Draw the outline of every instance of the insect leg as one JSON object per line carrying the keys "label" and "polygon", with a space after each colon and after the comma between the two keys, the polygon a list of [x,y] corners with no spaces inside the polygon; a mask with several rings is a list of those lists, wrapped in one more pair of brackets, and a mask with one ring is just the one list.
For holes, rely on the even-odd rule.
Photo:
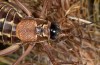
{"label": "insect leg", "polygon": [[19,44],[15,44],[5,49],[0,51],[0,56],[3,55],[7,55],[14,52],[19,49],[20,45],[19,47]]}
{"label": "insect leg", "polygon": [[29,44],[28,48],[27,49],[21,56],[13,65],[19,65],[20,61],[22,61],[23,58],[30,53],[30,52],[35,45],[35,43],[33,44]]}

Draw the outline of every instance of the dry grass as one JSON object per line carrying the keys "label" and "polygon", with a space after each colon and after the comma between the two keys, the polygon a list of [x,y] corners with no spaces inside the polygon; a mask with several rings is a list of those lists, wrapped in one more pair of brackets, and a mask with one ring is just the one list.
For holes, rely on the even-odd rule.
{"label": "dry grass", "polygon": [[[51,7],[50,3],[46,12],[47,15],[44,16],[47,16],[46,19],[52,21],[54,18],[57,22],[58,21],[64,17],[66,17],[66,18],[68,22],[73,24],[74,27],[72,32],[71,33],[73,36],[73,38],[66,38],[66,40],[64,41],[60,40],[62,41],[56,42],[49,41],[50,45],[52,48],[52,50],[51,50],[56,60],[60,62],[62,61],[66,61],[66,63],[70,63],[65,65],[100,65],[100,0],[52,0],[53,4]],[[23,62],[24,63],[30,63],[34,65],[52,65],[49,58],[48,57],[44,52],[44,50],[41,50],[41,45],[37,45],[31,53],[27,56]],[[25,0],[19,0],[32,11],[34,17],[39,17],[39,15],[42,10],[42,8],[44,0]],[[16,60],[16,56],[18,58],[21,54],[23,50],[24,47],[26,48],[26,46],[23,46],[22,49],[17,52],[16,53],[18,54],[14,54],[4,57],[0,57],[0,61],[9,65],[14,61]],[[70,64],[72,62],[76,62],[74,64]],[[10,2],[14,0],[9,0]],[[4,61],[1,60],[3,59]],[[64,65],[63,63],[61,64]],[[6,58],[8,59],[5,59]]]}

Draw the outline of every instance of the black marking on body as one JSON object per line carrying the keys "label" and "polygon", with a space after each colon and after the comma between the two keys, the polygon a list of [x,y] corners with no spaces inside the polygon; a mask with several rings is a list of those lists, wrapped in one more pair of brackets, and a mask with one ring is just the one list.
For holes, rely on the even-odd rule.
{"label": "black marking on body", "polygon": [[0,21],[0,31],[2,31],[3,25],[2,21],[1,23]]}
{"label": "black marking on body", "polygon": [[10,42],[15,43],[21,42],[20,41],[16,36],[12,36],[12,41]]}
{"label": "black marking on body", "polygon": [[2,9],[0,11],[0,19],[2,18],[6,18],[5,17],[7,13]]}
{"label": "black marking on body", "polygon": [[19,23],[21,19],[18,15],[19,14],[16,14],[14,20],[14,24],[18,25],[17,24]]}
{"label": "black marking on body", "polygon": [[10,39],[11,41],[11,39],[12,38],[7,35],[3,34],[3,38],[5,43],[10,44],[11,43]]}
{"label": "black marking on body", "polygon": [[9,4],[9,5],[5,3],[0,3],[0,42],[1,42],[5,44],[10,44],[15,43],[20,41],[16,36],[16,25],[20,22],[21,18],[19,15],[18,11],[13,7]]}

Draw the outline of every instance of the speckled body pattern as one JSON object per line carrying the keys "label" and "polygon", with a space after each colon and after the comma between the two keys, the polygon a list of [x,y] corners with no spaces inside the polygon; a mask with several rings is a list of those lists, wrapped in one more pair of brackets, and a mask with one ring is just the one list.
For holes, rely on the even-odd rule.
{"label": "speckled body pattern", "polygon": [[12,7],[14,6],[10,4],[5,2],[0,2],[0,42],[6,44],[10,44],[14,43],[19,42],[19,40],[16,36],[16,25],[20,22],[21,18],[21,16],[15,7]]}
{"label": "speckled body pattern", "polygon": [[26,40],[26,42],[29,41],[35,41],[37,38],[35,31],[34,33],[35,29],[36,25],[37,27],[36,21],[32,20],[33,21],[29,20],[23,20],[17,25],[16,32],[16,36],[20,39],[25,42]]}

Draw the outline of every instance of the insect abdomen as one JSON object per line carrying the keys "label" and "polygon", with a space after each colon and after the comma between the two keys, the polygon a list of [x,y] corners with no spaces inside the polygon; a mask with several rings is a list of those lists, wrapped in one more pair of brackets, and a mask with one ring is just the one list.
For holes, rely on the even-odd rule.
{"label": "insect abdomen", "polygon": [[0,4],[0,42],[7,44],[9,44],[19,42],[19,40],[16,36],[16,25],[20,22],[21,16],[16,9],[17,8],[15,8],[11,5],[8,3],[3,2],[1,3]]}

